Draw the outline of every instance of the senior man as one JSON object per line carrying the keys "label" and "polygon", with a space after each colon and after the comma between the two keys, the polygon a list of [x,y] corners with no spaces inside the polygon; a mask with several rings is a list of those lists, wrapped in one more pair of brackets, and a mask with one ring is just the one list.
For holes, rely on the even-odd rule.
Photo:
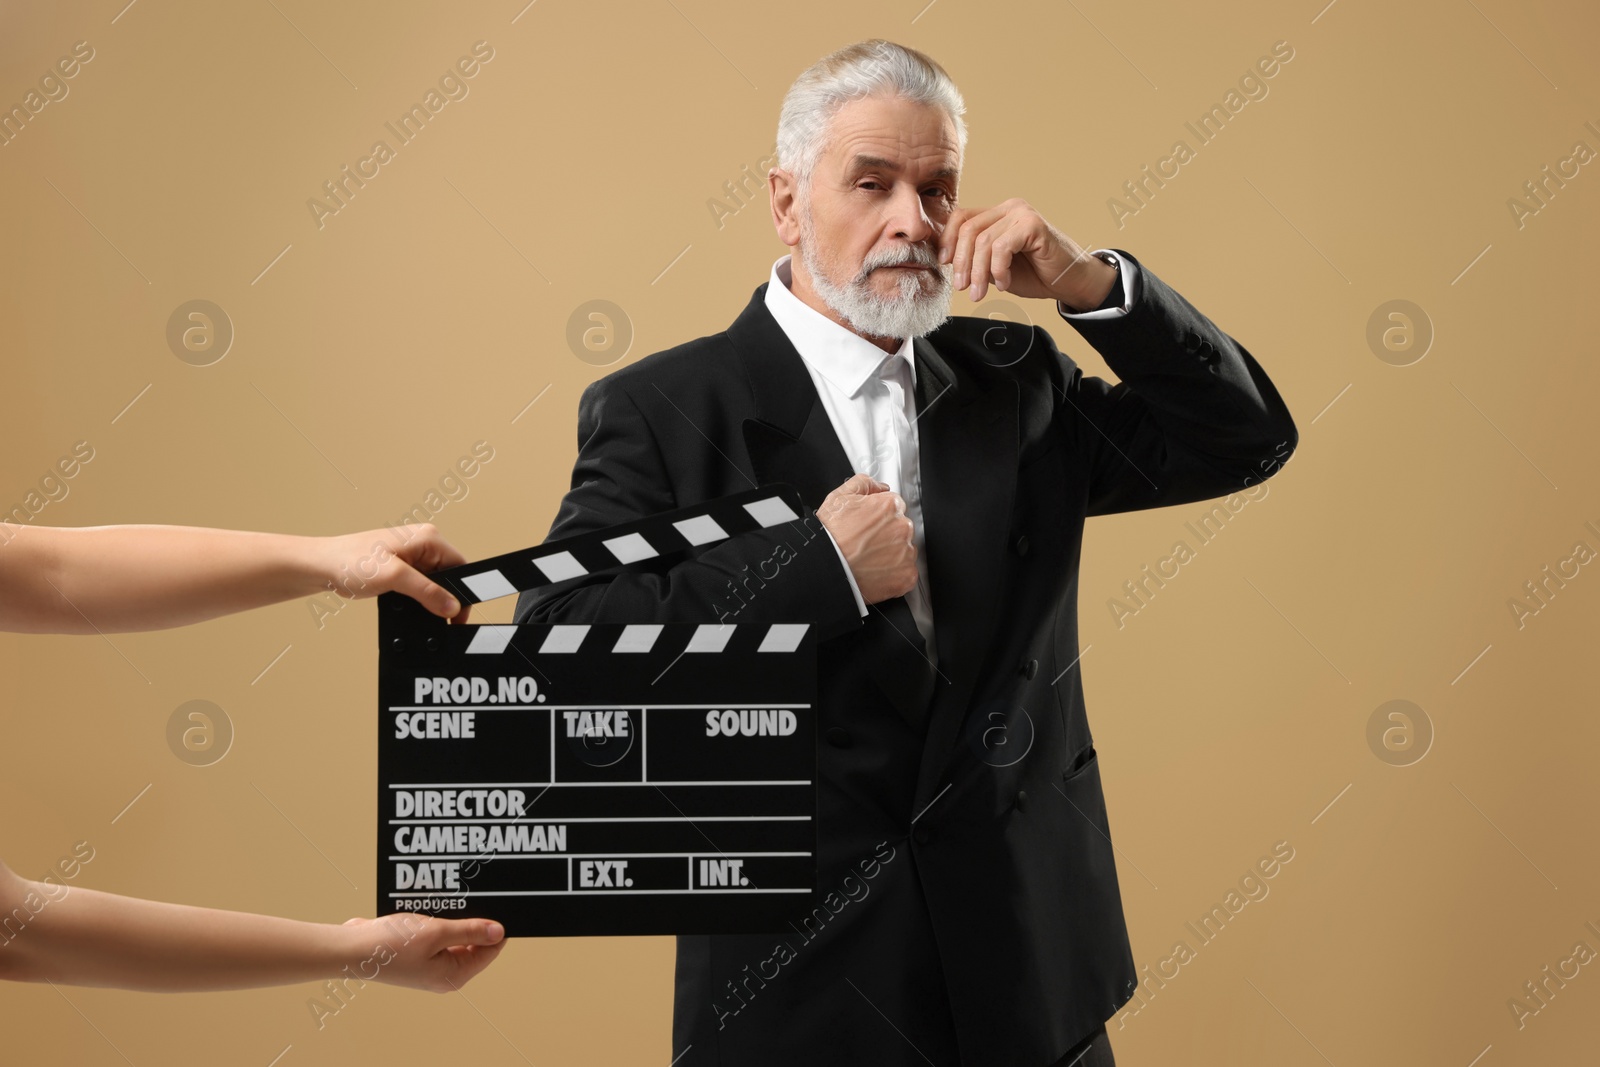
{"label": "senior man", "polygon": [[[817,901],[772,935],[679,937],[672,1059],[675,1065],[959,1064],[1098,1067],[1114,1063],[1103,1024],[1136,988],[1095,748],[1084,707],[1076,621],[1078,562],[1085,517],[1235,494],[1278,470],[1298,440],[1290,412],[1254,358],[1128,253],[1086,252],[1019,198],[981,209],[956,206],[966,138],[963,99],[943,69],[923,53],[874,39],[829,54],[800,76],[784,98],[769,191],[776,233],[789,248],[728,330],[648,356],[591,384],[580,398],[576,468],[549,537],[563,538],[767,483],[793,483],[808,508],[800,521],[721,542],[688,561],[626,576],[588,578],[522,594],[518,622],[811,621],[818,631]],[[1046,299],[1122,380],[1086,377],[1042,327],[948,314],[953,287],[979,300],[991,286],[1015,298]]]}

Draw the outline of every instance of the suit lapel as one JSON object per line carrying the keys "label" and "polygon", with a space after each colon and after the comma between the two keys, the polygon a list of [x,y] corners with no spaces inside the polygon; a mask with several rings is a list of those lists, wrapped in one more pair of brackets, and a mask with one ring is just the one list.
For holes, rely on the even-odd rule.
{"label": "suit lapel", "polygon": [[[928,732],[918,790],[921,796],[938,775],[959,730],[999,610],[994,591],[999,580],[1013,500],[1018,449],[1018,396],[1015,383],[1007,378],[985,383],[943,356],[932,339],[914,340],[922,507],[939,667],[930,699],[925,682],[929,670],[911,614],[903,596],[870,605],[864,624],[864,666],[907,722]],[[765,282],[727,332],[747,375],[755,411],[742,425],[744,440],[757,483],[786,482],[795,486],[808,507],[818,508],[827,494],[855,473],[799,354],[764,305]]]}
{"label": "suit lapel", "polygon": [[757,483],[786,482],[796,487],[806,505],[815,509],[832,489],[850,477],[854,470],[818,397],[810,375],[796,349],[764,305],[766,282],[757,288],[751,302],[728,330],[728,335],[742,363],[754,400],[754,416],[744,420],[742,431]]}
{"label": "suit lapel", "polygon": [[[855,473],[799,353],[765,307],[765,282],[727,333],[744,366],[755,403],[754,415],[744,421],[742,430],[753,473],[758,483],[786,482],[795,486],[808,508],[817,509],[828,494]],[[863,625],[862,665],[903,718],[920,732],[928,709],[931,674],[911,612],[903,596],[869,605]]]}
{"label": "suit lapel", "polygon": [[939,669],[932,701],[914,812],[933,800],[940,775],[962,725],[991,636],[998,629],[999,587],[1015,490],[1018,449],[1018,395],[1016,381],[1006,376],[982,382],[958,361],[944,359],[936,344],[956,347],[936,333],[916,340],[918,428],[923,517]]}

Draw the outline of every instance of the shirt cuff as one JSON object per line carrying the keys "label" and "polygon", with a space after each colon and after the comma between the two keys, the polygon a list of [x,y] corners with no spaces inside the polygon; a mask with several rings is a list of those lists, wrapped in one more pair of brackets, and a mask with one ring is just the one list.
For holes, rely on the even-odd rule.
{"label": "shirt cuff", "polygon": [[840,560],[861,616],[866,617],[868,610],[853,574],[842,552],[830,531],[824,525],[824,529]]}
{"label": "shirt cuff", "polygon": [[1098,309],[1081,312],[1071,312],[1063,302],[1057,301],[1058,310],[1064,319],[1096,320],[1122,317],[1131,310],[1138,266],[1109,249],[1095,249],[1090,254],[1106,253],[1116,261],[1121,286],[1114,285]]}

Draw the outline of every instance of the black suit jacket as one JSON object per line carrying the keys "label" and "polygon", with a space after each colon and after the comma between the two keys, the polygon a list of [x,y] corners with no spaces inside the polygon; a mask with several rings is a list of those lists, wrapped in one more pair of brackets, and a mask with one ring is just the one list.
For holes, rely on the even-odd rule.
{"label": "black suit jacket", "polygon": [[1126,317],[1068,321],[1122,379],[1120,385],[1084,375],[1042,327],[957,316],[914,344],[923,514],[939,671],[925,702],[910,611],[901,597],[858,611],[843,566],[813,512],[853,471],[799,355],[764,305],[764,283],[728,330],[654,354],[590,384],[578,405],[578,460],[549,537],[566,537],[777,480],[795,485],[810,510],[803,521],[728,540],[668,569],[561,584],[521,595],[517,622],[812,621],[818,628],[818,902],[771,935],[679,937],[673,1056],[677,1065],[998,1064],[1045,1067],[1128,1001],[1137,981],[1125,925],[1096,752],[1082,697],[1076,611],[1081,527],[1090,515],[1180,504],[1236,492],[1272,475],[1298,440],[1289,411],[1254,357],[1140,263],[1138,293]]}

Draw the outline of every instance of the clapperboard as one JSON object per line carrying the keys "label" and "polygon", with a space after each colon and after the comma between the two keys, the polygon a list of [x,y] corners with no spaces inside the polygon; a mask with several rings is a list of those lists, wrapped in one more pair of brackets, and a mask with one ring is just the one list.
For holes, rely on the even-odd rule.
{"label": "clapperboard", "polygon": [[[815,637],[806,623],[451,625],[399,593],[379,597],[378,914],[406,911],[445,917],[487,916],[503,922],[509,936],[771,932],[808,907],[815,882]],[[432,574],[465,605],[592,575],[672,562],[734,536],[799,520],[805,509],[793,487],[773,485]]]}

